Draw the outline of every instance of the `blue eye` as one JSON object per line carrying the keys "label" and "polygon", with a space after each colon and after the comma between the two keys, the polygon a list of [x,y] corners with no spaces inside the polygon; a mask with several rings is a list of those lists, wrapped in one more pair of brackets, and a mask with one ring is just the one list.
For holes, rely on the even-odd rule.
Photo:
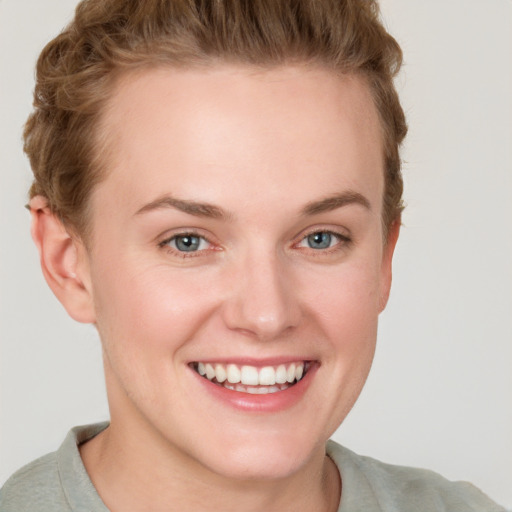
{"label": "blue eye", "polygon": [[349,238],[343,235],[329,231],[317,231],[311,233],[303,238],[298,245],[301,247],[320,251],[333,248],[337,246],[341,247],[350,242]]}
{"label": "blue eye", "polygon": [[166,244],[169,245],[174,249],[181,252],[194,252],[205,249],[208,243],[204,238],[193,234],[185,234],[181,235],[177,235],[171,238]]}
{"label": "blue eye", "polygon": [[317,250],[327,249],[333,246],[339,241],[339,237],[333,233],[325,231],[320,231],[312,233],[304,238],[300,245],[306,247]]}
{"label": "blue eye", "polygon": [[315,249],[325,249],[331,247],[333,238],[333,234],[326,232],[318,232],[308,235],[306,238],[307,243],[310,248]]}

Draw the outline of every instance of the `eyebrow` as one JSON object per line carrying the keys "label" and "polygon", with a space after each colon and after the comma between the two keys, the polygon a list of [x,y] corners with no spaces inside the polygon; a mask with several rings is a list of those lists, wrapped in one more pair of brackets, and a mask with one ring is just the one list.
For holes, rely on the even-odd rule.
{"label": "eyebrow", "polygon": [[[194,216],[209,218],[220,220],[226,220],[232,218],[232,215],[219,207],[208,203],[202,203],[190,200],[178,199],[167,195],[151,202],[145,205],[137,211],[135,215],[143,214],[152,211],[162,209],[172,208]],[[301,211],[302,216],[310,216],[334,210],[352,204],[358,204],[371,211],[371,205],[367,198],[355,191],[347,191],[319,200],[308,203]]]}
{"label": "eyebrow", "polygon": [[353,191],[345,191],[345,192],[338,194],[316,201],[308,203],[302,210],[302,215],[309,216],[331,211],[352,204],[358,204],[371,211],[371,205],[368,199],[360,193]]}
{"label": "eyebrow", "polygon": [[221,208],[207,203],[201,203],[190,200],[177,199],[171,196],[164,196],[147,204],[138,210],[135,215],[137,215],[160,209],[173,208],[188,214],[199,217],[203,217],[224,220],[231,216]]}

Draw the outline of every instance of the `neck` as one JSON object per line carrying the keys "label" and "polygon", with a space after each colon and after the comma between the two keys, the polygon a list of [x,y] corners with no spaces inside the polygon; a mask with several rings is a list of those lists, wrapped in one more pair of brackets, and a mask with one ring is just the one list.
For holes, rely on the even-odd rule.
{"label": "neck", "polygon": [[243,510],[248,512],[265,510],[269,512],[287,510],[305,512],[322,511],[335,512],[338,508],[340,493],[340,480],[336,466],[325,454],[324,446],[320,447],[300,469],[294,473],[278,479],[233,479],[215,473],[195,460],[171,446],[156,433],[140,433],[113,418],[110,427],[88,442],[80,447],[82,459],[94,485],[110,512],[125,512],[129,510],[149,511],[173,509],[202,511],[221,510],[227,512]]}

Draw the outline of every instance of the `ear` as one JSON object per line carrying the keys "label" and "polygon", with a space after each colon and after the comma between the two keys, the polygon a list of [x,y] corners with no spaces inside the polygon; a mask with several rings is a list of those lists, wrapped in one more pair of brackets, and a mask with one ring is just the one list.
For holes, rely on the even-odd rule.
{"label": "ear", "polygon": [[381,268],[381,289],[379,311],[382,312],[386,306],[389,298],[392,280],[392,261],[394,252],[400,231],[401,219],[399,218],[393,222],[389,228],[386,241],[383,250],[383,256]]}
{"label": "ear", "polygon": [[31,215],[31,235],[39,251],[41,268],[45,279],[55,295],[73,319],[85,323],[95,323],[95,316],[90,283],[87,254],[85,248],[81,242],[69,234],[58,217],[51,212],[46,199],[41,196],[35,196],[29,203]]}

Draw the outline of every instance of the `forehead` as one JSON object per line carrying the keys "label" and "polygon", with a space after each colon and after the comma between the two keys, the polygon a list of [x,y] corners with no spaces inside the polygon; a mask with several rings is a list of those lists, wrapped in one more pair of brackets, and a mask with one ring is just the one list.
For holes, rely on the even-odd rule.
{"label": "forehead", "polygon": [[276,190],[285,186],[291,196],[306,203],[312,194],[328,196],[330,188],[371,188],[378,202],[383,192],[382,143],[378,118],[369,89],[363,77],[342,75],[317,67],[287,67],[267,69],[226,65],[199,69],[157,68],[121,76],[102,119],[102,132],[110,149],[107,159],[108,176],[96,196],[112,202],[123,189],[123,201],[136,209],[166,192],[190,199],[203,200],[202,194],[208,192],[208,201],[226,202],[226,184],[233,193],[247,194],[250,190],[260,194],[259,200],[283,200]]}

